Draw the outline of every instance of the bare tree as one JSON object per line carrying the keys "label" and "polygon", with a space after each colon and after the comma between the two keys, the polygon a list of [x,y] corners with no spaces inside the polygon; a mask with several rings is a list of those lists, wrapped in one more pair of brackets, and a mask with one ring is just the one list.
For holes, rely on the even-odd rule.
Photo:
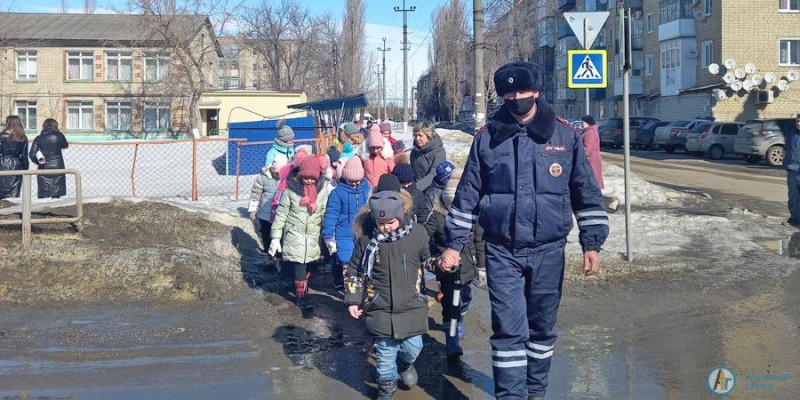
{"label": "bare tree", "polygon": [[471,48],[471,39],[469,35],[466,8],[462,0],[451,0],[448,4],[441,6],[434,10],[432,18],[433,25],[431,58],[438,88],[437,92],[437,101],[442,103],[447,110],[447,115],[441,117],[453,120],[457,117],[465,87],[461,81],[468,81],[469,74],[471,67],[467,64],[470,59],[467,55]]}
{"label": "bare tree", "polygon": [[533,50],[533,42],[531,38],[531,30],[534,13],[538,6],[536,1],[502,0],[493,0],[487,6],[487,29],[494,32],[492,45],[498,51],[497,58],[501,64],[512,60],[528,60]]}
{"label": "bare tree", "polygon": [[366,6],[362,0],[347,0],[342,29],[341,47],[342,51],[341,57],[342,61],[342,87],[344,95],[354,94],[364,92],[363,80],[367,73],[368,68],[366,67],[364,54],[365,22],[365,18]]}
{"label": "bare tree", "polygon": [[267,69],[267,80],[273,90],[296,90],[305,89],[306,84],[311,82],[311,73],[319,66],[316,62],[322,45],[324,32],[332,29],[324,18],[313,16],[308,8],[301,6],[296,0],[284,0],[279,4],[272,4],[267,0],[263,0],[257,6],[244,8],[239,17],[240,28],[245,45],[254,50]]}
{"label": "bare tree", "polygon": [[226,0],[129,0],[130,11],[143,13],[143,27],[146,31],[146,39],[142,42],[150,44],[152,49],[168,54],[171,59],[168,85],[174,93],[178,94],[178,100],[184,102],[180,105],[189,116],[183,120],[186,131],[201,126],[198,105],[201,96],[216,84],[217,62],[222,53],[216,38],[225,34],[227,26],[232,21],[232,14],[240,5],[230,3]]}

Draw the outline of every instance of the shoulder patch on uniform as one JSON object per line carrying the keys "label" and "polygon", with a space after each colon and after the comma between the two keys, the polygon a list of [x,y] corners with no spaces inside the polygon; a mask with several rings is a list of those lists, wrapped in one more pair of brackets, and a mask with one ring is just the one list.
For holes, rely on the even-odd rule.
{"label": "shoulder patch on uniform", "polygon": [[484,125],[476,130],[474,136],[478,137],[477,136],[482,134],[486,132],[488,132],[488,125]]}
{"label": "shoulder patch on uniform", "polygon": [[549,144],[549,143],[544,146],[544,149],[543,149],[545,153],[567,153],[567,146],[563,144],[559,145]]}

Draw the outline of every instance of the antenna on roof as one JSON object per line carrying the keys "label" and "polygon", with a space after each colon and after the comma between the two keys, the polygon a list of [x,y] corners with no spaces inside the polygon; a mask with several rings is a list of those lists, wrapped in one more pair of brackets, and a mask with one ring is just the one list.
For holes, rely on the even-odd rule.
{"label": "antenna on roof", "polygon": [[69,8],[68,1],[69,0],[61,0],[61,7],[60,12],[66,14],[64,13],[68,13]]}

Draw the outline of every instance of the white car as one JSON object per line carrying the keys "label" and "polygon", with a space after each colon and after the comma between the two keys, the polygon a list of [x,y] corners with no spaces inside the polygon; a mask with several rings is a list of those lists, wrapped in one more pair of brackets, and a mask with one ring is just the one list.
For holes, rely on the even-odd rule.
{"label": "white car", "polygon": [[705,119],[696,119],[694,120],[684,120],[674,121],[662,127],[656,128],[654,136],[654,145],[665,150],[666,152],[671,153],[680,148],[685,149],[686,139],[687,135],[697,124],[713,122]]}

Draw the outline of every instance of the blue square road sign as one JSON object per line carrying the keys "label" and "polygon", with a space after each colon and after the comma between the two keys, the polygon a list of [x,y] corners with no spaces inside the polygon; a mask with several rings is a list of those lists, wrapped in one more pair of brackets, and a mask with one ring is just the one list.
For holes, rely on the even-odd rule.
{"label": "blue square road sign", "polygon": [[570,88],[607,88],[607,54],[606,50],[569,50],[567,57],[568,64],[567,73],[567,86]]}

